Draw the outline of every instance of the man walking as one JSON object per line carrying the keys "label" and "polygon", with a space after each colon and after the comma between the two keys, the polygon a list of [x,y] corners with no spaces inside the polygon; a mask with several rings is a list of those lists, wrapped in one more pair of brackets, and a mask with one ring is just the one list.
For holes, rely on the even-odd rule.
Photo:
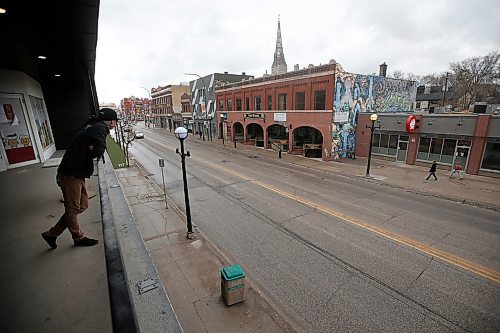
{"label": "man walking", "polygon": [[52,249],[57,248],[56,239],[67,228],[72,235],[74,246],[93,246],[98,244],[98,240],[86,237],[80,227],[77,218],[78,214],[82,213],[88,206],[88,196],[85,184],[85,178],[90,178],[94,170],[93,159],[102,157],[106,147],[106,138],[109,133],[116,125],[117,119],[117,113],[113,110],[108,108],[104,108],[99,111],[99,118],[91,118],[84,129],[78,133],[64,155],[58,169],[56,178],[57,184],[61,189],[63,195],[65,212],[56,224],[46,232],[42,233],[42,237]]}
{"label": "man walking", "polygon": [[436,173],[437,167],[437,162],[435,161],[433,161],[433,165],[432,163],[431,167],[429,171],[429,174],[425,180],[429,180],[429,179],[431,175],[435,178],[436,182],[438,179],[435,173]]}

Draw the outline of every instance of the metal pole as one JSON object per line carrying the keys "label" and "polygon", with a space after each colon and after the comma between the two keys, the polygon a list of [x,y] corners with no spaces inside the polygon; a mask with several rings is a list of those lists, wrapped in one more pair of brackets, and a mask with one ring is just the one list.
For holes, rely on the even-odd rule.
{"label": "metal pole", "polygon": [[445,107],[445,100],[447,87],[448,81],[448,77],[449,73],[447,72],[446,71],[445,84],[443,88],[443,97],[442,106]]}
{"label": "metal pole", "polygon": [[223,145],[225,145],[224,130],[224,128],[225,120],[222,120],[221,123],[221,127],[222,141]]}
{"label": "metal pole", "polygon": [[370,130],[371,130],[370,137],[369,153],[367,166],[366,173],[365,177],[370,177],[370,168],[371,160],[372,148],[372,144],[374,128],[374,121],[372,121],[372,124]]}
{"label": "metal pole", "polygon": [[184,139],[180,139],[181,151],[181,155],[180,153],[181,159],[183,178],[184,189],[185,203],[186,208],[187,226],[188,229],[187,234],[187,238],[190,239],[193,237],[193,233],[192,226],[190,208],[189,197],[187,184],[187,180],[185,162],[185,157],[189,155],[184,154],[184,142],[183,144]]}
{"label": "metal pole", "polygon": [[209,136],[211,143],[213,140],[212,124],[212,118],[209,118]]}
{"label": "metal pole", "polygon": [[166,190],[165,186],[164,175],[163,168],[165,164],[164,163],[164,159],[159,159],[159,165],[161,169],[162,174],[162,178],[164,194],[165,203],[166,209],[168,209],[168,205],[167,201]]}

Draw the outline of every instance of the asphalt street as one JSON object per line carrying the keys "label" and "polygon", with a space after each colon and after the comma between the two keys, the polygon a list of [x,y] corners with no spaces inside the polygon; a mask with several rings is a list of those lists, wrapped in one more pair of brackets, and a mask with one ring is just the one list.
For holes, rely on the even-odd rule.
{"label": "asphalt street", "polygon": [[[193,223],[228,256],[244,267],[252,282],[291,315],[301,321],[306,328],[318,332],[343,331],[426,331],[464,331],[483,332],[500,330],[500,293],[498,272],[500,268],[500,237],[498,212],[413,193],[358,180],[336,173],[310,169],[245,151],[204,142],[191,136],[185,142],[192,155],[186,160]],[[130,149],[131,155],[149,172],[152,179],[162,187],[162,177],[158,162],[159,157],[165,159],[164,177],[167,194],[178,206],[185,208],[179,157],[175,152],[180,143],[171,133],[145,129],[145,139],[134,141]]]}

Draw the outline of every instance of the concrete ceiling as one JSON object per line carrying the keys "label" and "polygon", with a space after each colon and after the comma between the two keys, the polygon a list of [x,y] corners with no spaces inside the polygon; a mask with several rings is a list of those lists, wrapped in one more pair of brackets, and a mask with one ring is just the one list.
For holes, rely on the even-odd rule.
{"label": "concrete ceiling", "polygon": [[[100,0],[51,0],[47,1],[35,0],[0,0],[0,7],[7,10],[6,14],[0,14],[0,68],[22,71],[40,82],[43,87],[52,81],[55,74],[59,74],[69,80],[81,78],[82,70],[89,75],[92,82],[94,77],[99,7]],[[48,58],[44,60],[38,59],[39,54]]]}

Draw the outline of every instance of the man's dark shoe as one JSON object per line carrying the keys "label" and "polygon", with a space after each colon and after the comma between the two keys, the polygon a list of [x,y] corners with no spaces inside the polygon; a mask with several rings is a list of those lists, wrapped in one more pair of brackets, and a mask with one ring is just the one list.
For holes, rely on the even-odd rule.
{"label": "man's dark shoe", "polygon": [[47,243],[51,248],[52,249],[56,249],[57,247],[56,241],[57,237],[55,236],[51,236],[46,233],[48,232],[45,232],[41,234],[42,237]]}
{"label": "man's dark shoe", "polygon": [[98,240],[85,237],[82,239],[74,242],[74,246],[78,246],[85,247],[94,246],[98,244],[99,242]]}

